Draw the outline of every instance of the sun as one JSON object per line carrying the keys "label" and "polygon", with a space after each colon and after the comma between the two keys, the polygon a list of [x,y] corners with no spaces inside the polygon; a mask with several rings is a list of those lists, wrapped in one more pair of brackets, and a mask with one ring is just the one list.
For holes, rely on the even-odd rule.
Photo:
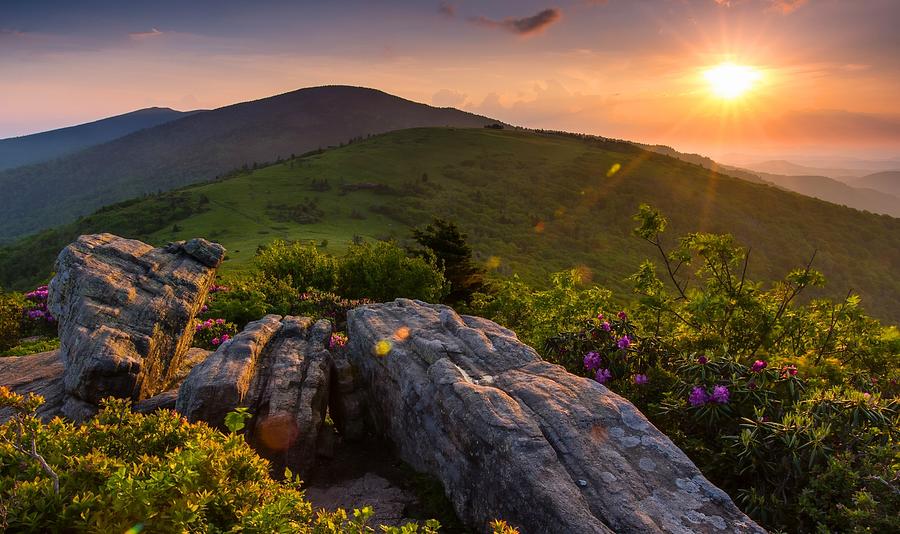
{"label": "sun", "polygon": [[713,94],[722,99],[731,100],[742,96],[752,89],[761,77],[760,71],[753,67],[726,62],[705,70],[703,74],[708,83]]}

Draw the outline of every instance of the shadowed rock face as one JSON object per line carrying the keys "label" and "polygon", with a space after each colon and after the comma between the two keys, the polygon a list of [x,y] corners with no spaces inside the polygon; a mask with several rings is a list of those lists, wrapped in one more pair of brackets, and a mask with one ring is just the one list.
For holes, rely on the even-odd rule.
{"label": "shadowed rock face", "polygon": [[180,388],[175,408],[192,421],[202,420],[223,429],[226,414],[238,407],[247,407],[253,415],[247,430],[248,440],[262,455],[272,460],[278,470],[286,466],[301,473],[311,466],[315,458],[317,441],[324,422],[328,402],[331,371],[331,357],[326,347],[331,334],[331,324],[327,321],[314,322],[308,318],[269,316],[251,323],[247,327],[192,370]]}
{"label": "shadowed rock face", "polygon": [[366,388],[379,430],[394,442],[403,461],[440,478],[461,520],[482,529],[492,518],[503,518],[531,533],[643,532],[693,533],[702,532],[765,532],[735,507],[728,495],[708,482],[680,449],[648,422],[633,405],[596,382],[567,373],[563,368],[542,361],[534,350],[518,341],[513,332],[481,318],[460,316],[447,307],[400,299],[394,302],[357,308],[348,314],[349,356]]}
{"label": "shadowed rock face", "polygon": [[110,396],[142,400],[161,392],[173,381],[172,371],[179,368],[193,337],[192,320],[200,309],[225,250],[220,245],[200,239],[176,243],[160,248],[109,234],[83,235],[60,253],[55,266],[56,275],[50,283],[50,309],[59,320],[60,350],[65,363],[64,390],[72,397],[65,404],[74,406],[95,405],[104,397]]}

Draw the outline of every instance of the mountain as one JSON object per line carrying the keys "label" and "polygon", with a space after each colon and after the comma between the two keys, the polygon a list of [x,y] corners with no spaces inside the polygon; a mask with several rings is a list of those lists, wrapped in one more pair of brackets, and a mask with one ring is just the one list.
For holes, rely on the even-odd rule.
{"label": "mountain", "polygon": [[647,145],[635,143],[638,146],[644,149],[669,156],[679,160],[694,164],[712,171],[732,176],[756,183],[766,183],[759,177],[758,173],[735,167],[721,164],[706,156],[692,153],[683,153],[664,145]]}
{"label": "mountain", "polygon": [[372,89],[342,86],[329,86],[305,89],[199,113],[137,132],[56,160],[0,172],[0,242],[6,242],[25,234],[69,222],[102,206],[145,194],[163,191],[211,179],[245,165],[269,162],[370,135],[403,128],[430,126],[480,127],[496,121],[450,108],[437,108],[413,102]]}
{"label": "mountain", "polygon": [[855,178],[865,174],[865,171],[855,169],[822,168],[806,166],[798,164],[785,160],[771,160],[757,163],[752,163],[741,165],[746,169],[763,173],[793,176],[811,176],[815,175],[844,180]]}
{"label": "mountain", "polygon": [[862,187],[877,190],[895,197],[900,198],[900,171],[885,171],[867,175],[852,181],[852,185],[856,187]]}
{"label": "mountain", "polygon": [[[873,178],[872,182],[882,184],[882,188],[866,185],[855,179],[848,184],[825,176],[809,175],[785,175],[752,170],[721,164],[705,156],[679,152],[670,147],[659,145],[638,145],[640,147],[684,161],[695,164],[707,169],[752,182],[769,184],[815,198],[860,210],[900,217],[900,198],[889,193],[891,185],[896,188],[899,183],[889,172],[886,176]],[[770,162],[772,167],[786,170],[807,169],[809,168],[785,162]]]}
{"label": "mountain", "polygon": [[91,146],[107,142],[134,132],[168,122],[187,115],[194,112],[182,112],[166,108],[152,107],[80,125],[58,129],[46,132],[0,140],[0,171],[56,158],[70,154]]}
{"label": "mountain", "polygon": [[[812,197],[853,208],[896,217],[900,217],[900,198],[872,187],[854,187],[858,182],[854,181],[852,186],[840,181],[823,176],[787,176],[758,172],[760,178],[777,186]],[[894,182],[895,190],[900,182]],[[899,172],[894,176],[900,176]]]}
{"label": "mountain", "polygon": [[895,273],[900,261],[900,219],[858,211],[763,184],[751,183],[636,147],[632,143],[507,129],[426,128],[397,131],[216,181],[109,206],[78,221],[25,238],[0,250],[0,285],[23,288],[48,276],[55,254],[80,233],[108,231],[158,244],[203,235],[228,247],[225,272],[244,269],[259,246],[277,238],[312,241],[338,252],[353,238],[407,240],[411,228],[428,223],[434,215],[457,222],[468,235],[478,257],[505,275],[517,273],[531,283],[545,282],[547,273],[578,266],[597,283],[614,289],[618,298],[630,298],[630,284],[625,280],[654,250],[631,233],[638,204],[645,202],[660,208],[671,220],[665,239],[670,246],[677,236],[696,231],[727,232],[752,249],[748,273],[754,279],[774,280],[803,264],[817,251],[814,263],[830,280],[823,293],[841,299],[851,287],[862,296],[865,309],[883,319],[900,323],[900,280]]}

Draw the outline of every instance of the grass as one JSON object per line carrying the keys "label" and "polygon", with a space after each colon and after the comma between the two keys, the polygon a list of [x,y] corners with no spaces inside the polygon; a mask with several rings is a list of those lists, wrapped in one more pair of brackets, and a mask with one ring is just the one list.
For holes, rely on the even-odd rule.
{"label": "grass", "polygon": [[[32,236],[0,251],[0,284],[20,286],[37,281],[36,273],[47,276],[55,252],[80,233],[107,231],[158,243],[204,235],[229,249],[224,272],[245,269],[258,247],[276,238],[327,242],[327,250],[338,253],[356,236],[366,239],[408,239],[410,229],[437,216],[453,220],[467,233],[478,258],[504,277],[516,273],[532,283],[541,283],[548,272],[578,267],[593,281],[626,296],[631,286],[625,279],[652,250],[631,234],[632,216],[642,201],[660,208],[671,220],[670,237],[696,231],[729,232],[752,249],[749,273],[754,279],[775,279],[804,264],[816,250],[815,264],[830,279],[826,293],[840,298],[851,288],[860,293],[870,313],[900,323],[900,281],[893,272],[900,263],[900,219],[861,212],[770,187],[733,178],[625,143],[509,130],[430,128],[398,131],[212,183],[203,184],[109,208],[73,224]],[[313,215],[284,220],[286,212]],[[382,190],[359,188],[359,184],[378,184]]]}

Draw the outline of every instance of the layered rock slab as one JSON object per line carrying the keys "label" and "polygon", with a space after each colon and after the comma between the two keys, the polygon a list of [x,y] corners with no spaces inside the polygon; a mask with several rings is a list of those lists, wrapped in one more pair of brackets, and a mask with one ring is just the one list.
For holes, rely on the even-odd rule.
{"label": "layered rock slab", "polygon": [[459,315],[449,308],[400,298],[396,302],[359,307],[348,314],[349,356],[365,386],[378,430],[393,441],[402,460],[440,479],[461,520],[482,530],[492,518],[503,518],[527,532],[566,533],[614,532],[629,533],[765,532],[736,507],[727,494],[707,481],[688,457],[627,401],[596,382],[567,373],[563,368],[543,361],[533,349],[520,342],[512,332],[484,319]]}
{"label": "layered rock slab", "polygon": [[72,397],[66,401],[79,416],[106,396],[143,400],[164,391],[175,379],[174,374],[188,350],[193,336],[192,321],[202,305],[217,268],[224,256],[224,247],[201,239],[179,242],[160,248],[110,234],[82,235],[60,253],[55,264],[55,275],[50,284],[49,308],[59,320],[60,352],[65,364],[63,382],[66,393]]}
{"label": "layered rock slab", "polygon": [[[64,367],[63,361],[58,350],[24,356],[0,358],[0,385],[5,386],[14,392],[24,395],[31,393],[44,397],[45,402],[38,408],[37,415],[45,422],[60,414],[65,398],[65,393],[62,382]],[[13,410],[7,408],[0,410],[0,422],[4,422],[14,415]]]}
{"label": "layered rock slab", "polygon": [[314,322],[309,318],[269,315],[249,325],[192,370],[179,389],[175,409],[192,421],[203,421],[225,430],[225,416],[238,407],[247,407],[253,416],[246,428],[248,441],[264,456],[272,460],[276,468],[288,467],[302,474],[314,462],[317,442],[323,426],[328,403],[331,368],[331,356],[326,348],[331,334],[331,324],[327,321]]}

